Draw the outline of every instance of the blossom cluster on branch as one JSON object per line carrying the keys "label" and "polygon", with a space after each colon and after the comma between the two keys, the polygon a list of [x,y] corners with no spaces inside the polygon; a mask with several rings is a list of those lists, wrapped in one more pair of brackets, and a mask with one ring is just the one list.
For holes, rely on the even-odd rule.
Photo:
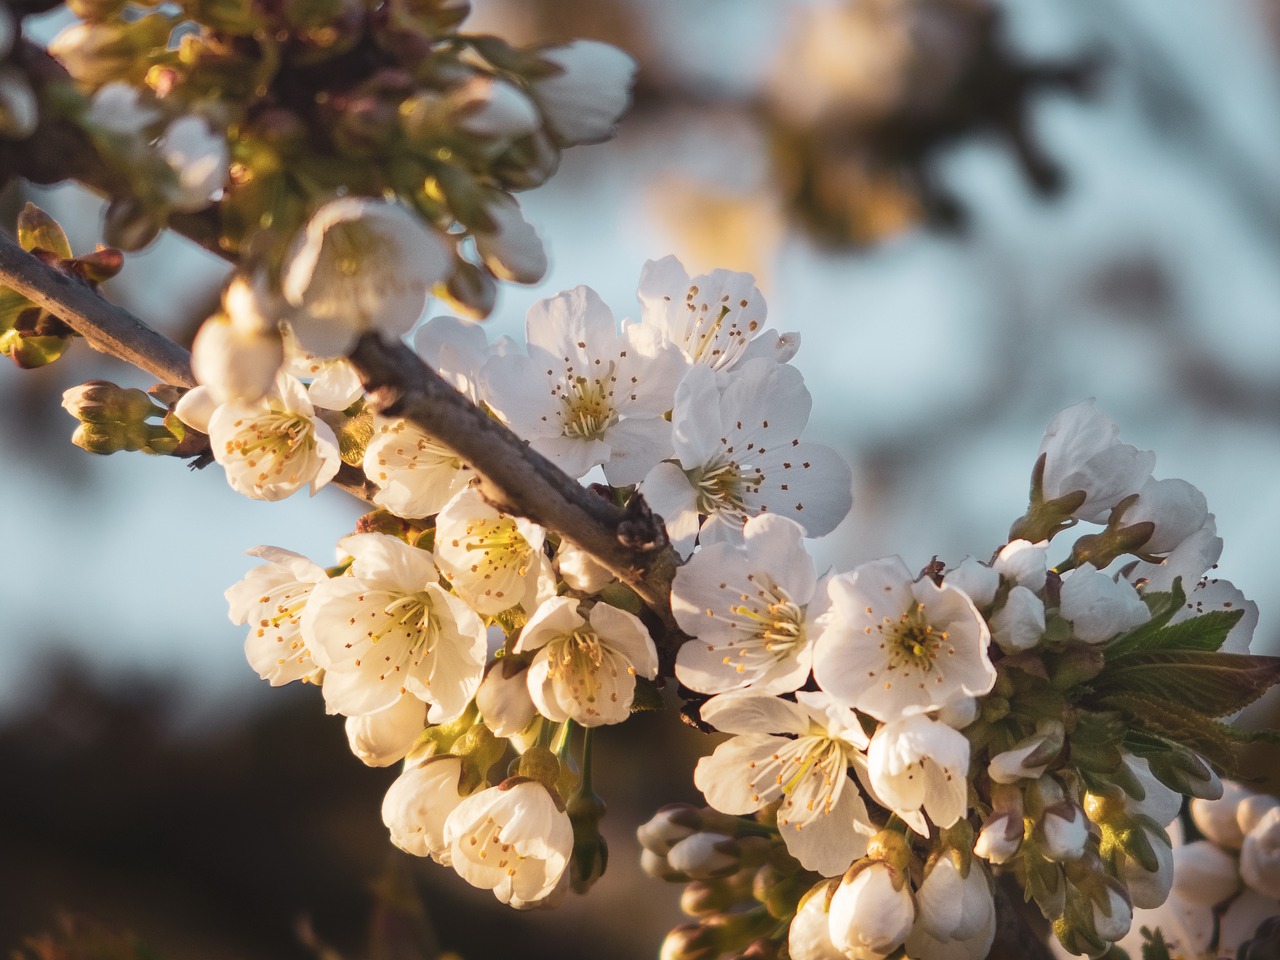
{"label": "blossom cluster on branch", "polygon": [[[1225,721],[1280,680],[1280,660],[1248,653],[1258,608],[1213,571],[1223,546],[1204,497],[1186,480],[1153,477],[1155,455],[1120,441],[1117,427],[1088,400],[1054,417],[1033,463],[1028,508],[992,553],[914,570],[896,556],[820,573],[804,542],[831,532],[851,509],[852,471],[835,450],[804,438],[812,400],[794,360],[800,337],[768,328],[765,302],[750,275],[720,270],[692,277],[673,256],[645,264],[638,283],[639,316],[622,321],[585,285],[541,301],[528,312],[523,346],[452,316],[418,324],[432,293],[472,316],[488,313],[496,278],[527,283],[542,276],[546,256],[509,193],[549,177],[562,147],[607,137],[625,103],[631,60],[600,43],[527,50],[455,32],[466,5],[454,2],[156,6],[77,0],[82,20],[51,45],[73,80],[38,77],[39,126],[55,116],[81,132],[109,175],[108,239],[132,249],[172,222],[235,262],[218,310],[200,327],[190,356],[92,292],[122,265],[118,250],[74,256],[60,228],[32,206],[21,214],[17,244],[0,240],[0,348],[22,367],[54,362],[79,335],[166,380],[148,393],[94,380],[63,395],[81,446],[99,454],[131,449],[219,464],[234,491],[269,502],[336,483],[373,504],[328,565],[274,545],[251,549],[262,562],[225,594],[252,667],[271,684],[311,683],[345,724],[351,751],[368,766],[402,765],[381,809],[392,842],[523,909],[589,889],[608,863],[592,772],[593,730],[663,704],[662,684],[675,680],[687,720],[721,735],[692,775],[708,806],[664,808],[640,830],[646,872],[685,885],[682,905],[693,920],[667,936],[663,960],[737,958],[981,960],[1000,942],[1004,877],[1038,908],[1062,950],[1098,958],[1120,943],[1146,950],[1214,948],[1177,871],[1214,873],[1215,912],[1237,893],[1205,855],[1174,853],[1183,798],[1216,802],[1248,736]],[[1274,897],[1276,821],[1265,800],[1237,804],[1240,878],[1261,897]],[[1135,944],[1135,915],[1165,931]]]}

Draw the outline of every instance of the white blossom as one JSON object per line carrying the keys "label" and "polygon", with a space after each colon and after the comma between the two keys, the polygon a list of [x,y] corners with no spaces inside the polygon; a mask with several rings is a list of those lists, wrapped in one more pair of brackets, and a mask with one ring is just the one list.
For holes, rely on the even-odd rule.
{"label": "white blossom", "polygon": [[1240,854],[1239,867],[1241,877],[1246,885],[1258,892],[1273,898],[1280,898],[1280,807],[1272,807],[1244,837]]}
{"label": "white blossom", "polygon": [[1072,514],[1076,518],[1092,522],[1104,522],[1112,508],[1123,498],[1139,490],[1150,476],[1155,459],[1155,454],[1120,442],[1118,426],[1095,408],[1093,400],[1087,400],[1063,410],[1052,419],[1046,430],[1039,453],[1046,458],[1042,485],[1044,500],[1054,500],[1076,492],[1085,492],[1086,498]]}
{"label": "white blossom", "polygon": [[970,597],[977,608],[984,608],[990,606],[994,600],[1000,584],[1000,574],[991,566],[970,556],[944,575],[944,584],[957,588]]}
{"label": "white blossom", "polygon": [[[693,638],[679,648],[675,669],[678,680],[691,689],[706,693],[721,693],[748,686],[760,693],[780,694],[792,691],[806,683],[812,664],[816,612],[809,609],[815,598],[817,580],[813,562],[803,545],[803,529],[795,522],[771,513],[749,519],[743,528],[743,544],[719,543],[704,547],[677,569],[672,588],[672,609],[679,626]],[[825,591],[817,596],[819,606],[825,601]]]}
{"label": "white blossom", "polygon": [[482,390],[489,405],[513,430],[572,477],[580,477],[594,466],[602,465],[607,479],[614,485],[634,483],[671,452],[671,424],[665,421],[683,365],[678,353],[652,331],[633,324],[619,334],[610,310],[590,288],[582,286],[534,304],[526,321],[528,356],[513,354],[493,356],[482,371]]}
{"label": "white blossom", "polygon": [[1125,511],[1120,521],[1121,528],[1149,522],[1153,525],[1152,534],[1135,551],[1147,556],[1161,556],[1169,553],[1203,529],[1208,517],[1207,504],[1203,493],[1185,480],[1175,479],[1156,480],[1151,477],[1141,489],[1138,498]]}
{"label": "white blossom", "polygon": [[1217,536],[1215,516],[1209,513],[1199,530],[1184,539],[1162,559],[1155,562],[1144,560],[1135,561],[1124,569],[1126,577],[1136,585],[1142,585],[1146,592],[1165,592],[1171,590],[1175,579],[1181,579],[1184,590],[1197,581],[1216,564],[1222,553],[1223,541]]}
{"label": "white blossom", "polygon": [[938,586],[927,577],[915,582],[900,557],[891,557],[862,565],[829,581],[830,604],[815,651],[814,674],[819,686],[844,703],[884,721],[935,710],[960,697],[989,693],[997,677],[987,652],[990,637],[987,626],[967,596],[953,586]]}
{"label": "white blossom", "polygon": [[718,746],[711,756],[702,757],[695,769],[694,781],[714,809],[733,815],[752,813],[781,798],[777,822],[787,849],[803,866],[826,876],[837,876],[866,851],[867,838],[873,831],[856,784],[846,775],[851,764],[859,762],[867,739],[855,714],[821,693],[799,692],[795,703],[746,690],[714,697],[702,706],[702,718],[719,730],[736,735]]}
{"label": "white blossom", "polygon": [[829,533],[846,515],[852,503],[852,474],[846,462],[830,448],[798,439],[809,417],[812,400],[799,372],[788,365],[757,358],[742,365],[721,392],[711,369],[697,364],[688,370],[676,391],[672,419],[673,461],[661,463],[645,477],[639,488],[656,513],[664,517],[672,544],[683,556],[692,550],[702,516],[737,529],[750,517],[766,512],[787,516],[800,524],[811,538]]}
{"label": "white blossom", "polygon": [[801,902],[798,910],[789,927],[787,943],[788,953],[792,960],[844,960],[844,955],[832,942],[827,908],[828,892],[834,883],[824,882],[809,892]]}
{"label": "white blossom", "polygon": [[292,242],[281,270],[281,291],[294,312],[290,316],[291,329],[304,350],[322,358],[347,354],[360,334],[372,331],[394,338],[407,333],[422,314],[430,288],[451,274],[452,254],[448,242],[402,205],[384,200],[352,196],[330,201],[318,209]]}
{"label": "white blossom", "polygon": [[1224,902],[1241,888],[1241,879],[1237,860],[1232,854],[1208,840],[1199,840],[1173,847],[1174,881],[1170,897],[1179,897],[1191,902],[1211,906]]}
{"label": "white blossom", "polygon": [[1237,821],[1237,811],[1239,804],[1254,793],[1234,781],[1223,781],[1223,796],[1213,800],[1197,798],[1191,799],[1190,808],[1193,821],[1198,829],[1209,839],[1223,848],[1239,850],[1243,842],[1244,835]]}
{"label": "white blossom", "polygon": [[212,455],[224,467],[229,484],[240,493],[254,499],[273,501],[288,497],[306,485],[313,494],[333,478],[341,464],[337,440],[330,427],[318,419],[300,381],[280,373],[272,390],[258,401],[217,403],[205,387],[196,387],[183,396],[175,408],[176,415],[187,424],[209,434]]}
{"label": "white blossom", "polygon": [[503,514],[488,504],[474,488],[465,488],[446,504],[437,515],[435,549],[440,569],[456,593],[482,615],[497,614],[519,604],[527,611],[535,609],[542,597],[555,594],[549,559],[541,552],[546,533],[542,528],[524,519]]}
{"label": "white blossom", "polygon": [[1115,579],[1097,570],[1087,562],[1063,577],[1059,614],[1072,624],[1074,637],[1087,643],[1098,644],[1138,627],[1150,620],[1150,610],[1127,581]]}
{"label": "white blossom", "polygon": [[1186,603],[1170,618],[1170,625],[1182,622],[1212,611],[1232,612],[1243,609],[1243,614],[1229,632],[1220,649],[1222,653],[1249,654],[1252,637],[1259,619],[1259,611],[1257,603],[1246,598],[1242,592],[1229,581],[1221,579],[1206,579],[1198,582],[1187,593]]}
{"label": "white blossom", "polygon": [[938,827],[950,827],[967,812],[969,743],[962,733],[919,713],[884,723],[873,736],[867,749],[867,779],[875,797],[923,837],[930,834],[921,812]]}
{"label": "white blossom", "polygon": [[441,444],[415,425],[403,419],[388,420],[380,418],[375,420],[376,432],[366,447],[363,462],[364,473],[377,488],[372,498],[374,503],[403,518],[418,518],[436,514],[458,493],[467,487],[473,475],[453,450]]}
{"label": "white blossom", "polygon": [[252,403],[262,398],[274,385],[284,358],[284,344],[278,328],[247,327],[237,322],[236,318],[224,313],[218,313],[207,319],[198,330],[192,345],[192,370],[198,382],[210,389],[218,401]]}
{"label": "white blossom", "polygon": [[1211,907],[1173,894],[1159,907],[1151,909],[1138,909],[1133,911],[1133,920],[1130,931],[1116,943],[1132,957],[1142,957],[1142,946],[1147,941],[1141,931],[1143,927],[1153,930],[1159,929],[1171,951],[1170,955],[1181,960],[1216,960],[1220,956],[1226,956],[1220,951],[1210,951],[1216,928],[1215,916]]}
{"label": "white blossom", "polygon": [[646,628],[637,617],[601,601],[595,604],[584,619],[577,600],[567,597],[555,597],[542,604],[524,625],[515,648],[517,653],[537,651],[527,673],[529,692],[540,714],[557,723],[570,718],[585,727],[622,722],[629,714],[635,691],[636,675],[653,680],[658,670],[657,652]]}
{"label": "white blossom", "polygon": [[523,284],[535,284],[545,275],[548,263],[545,248],[534,227],[525,219],[518,203],[514,198],[506,195],[498,195],[487,201],[486,211],[493,225],[491,230],[478,229],[474,231],[476,249],[485,265],[497,279]]}
{"label": "white blossom", "polygon": [[449,105],[457,121],[459,128],[477,137],[509,141],[533,133],[541,127],[541,119],[535,106],[523,92],[513,84],[503,79],[483,74],[475,74],[448,94]]}
{"label": "white blossom", "polygon": [[1047,540],[1036,543],[1021,539],[1016,539],[1002,547],[993,564],[995,570],[1002,578],[1035,592],[1041,591],[1046,583],[1047,553]]}
{"label": "white blossom", "polygon": [[185,115],[174,120],[157,142],[156,148],[173,175],[174,184],[166,193],[166,198],[173,210],[182,213],[193,213],[208,207],[220,194],[229,176],[229,152],[225,132],[212,130],[204,119],[193,115]]}
{"label": "white blossom", "polygon": [[441,316],[432,318],[415,331],[413,341],[414,351],[443,378],[462,394],[478,404],[484,400],[479,388],[480,371],[495,349],[499,352],[511,352],[504,347],[511,342],[508,338],[502,338],[491,348],[483,328],[477,323],[453,317]]}
{"label": "white blossom", "polygon": [[1133,906],[1141,908],[1154,908],[1164,902],[1169,895],[1174,879],[1174,866],[1172,846],[1168,835],[1161,829],[1153,830],[1144,825],[1137,827],[1145,836],[1156,860],[1156,869],[1150,871],[1136,859],[1121,851],[1116,857],[1116,874],[1128,889]]}
{"label": "white blossom", "polygon": [[330,410],[345,411],[364,397],[363,385],[353,366],[344,358],[328,358],[318,357],[303,350],[289,327],[284,324],[285,369],[291,374],[307,382],[308,395],[314,406]]}
{"label": "white blossom", "polygon": [[1094,900],[1092,904],[1092,917],[1095,932],[1100,940],[1112,942],[1119,940],[1127,934],[1131,925],[1133,907],[1120,891],[1108,884],[1105,891],[1107,902],[1103,905]]}
{"label": "white blossom", "polygon": [[495,736],[508,738],[516,736],[527,727],[538,713],[529,691],[526,667],[507,673],[512,666],[507,657],[493,663],[486,673],[476,694],[476,706],[485,724]]}
{"label": "white blossom", "polygon": [[636,65],[630,56],[613,46],[592,40],[577,40],[566,45],[549,47],[539,51],[541,57],[559,70],[555,74],[537,79],[531,85],[532,96],[542,110],[548,126],[561,139],[571,144],[598,143],[610,137],[618,120],[628,103]]}
{"label": "white blossom", "polygon": [[1065,861],[1078,859],[1084,852],[1089,835],[1089,822],[1080,805],[1067,801],[1051,805],[1044,811],[1039,825],[1041,834],[1043,856],[1051,860]]}
{"label": "white blossom", "polygon": [[978,935],[985,935],[995,924],[995,904],[987,869],[980,860],[971,859],[967,875],[963,875],[954,855],[943,855],[938,858],[916,892],[917,923],[939,941],[966,941]]}
{"label": "white blossom", "polygon": [[1011,749],[995,754],[988,763],[988,774],[994,782],[1004,784],[1014,783],[1021,779],[1035,779],[1041,776],[1047,767],[1060,753],[1064,734],[1061,722],[1042,723],[1036,732]]}
{"label": "white blossom", "polygon": [[326,668],[323,691],[328,711],[351,716],[377,712],[391,706],[406,690],[430,705],[429,722],[438,723],[457,718],[467,706],[480,683],[486,652],[485,629],[476,612],[438,585],[439,575],[430,553],[383,534],[369,533],[346,537],[339,545],[353,558],[349,575],[330,579],[313,591],[303,616],[302,629],[317,662]]}
{"label": "white blossom", "polygon": [[[767,306],[751,274],[720,270],[690,279],[682,264],[672,255],[646,263],[642,271],[637,295],[643,307],[641,322],[660,331],[666,341],[675,344],[690,364],[701,364],[719,372],[730,371],[748,359],[748,350],[756,339],[763,345],[775,344],[780,339],[775,331],[764,329]],[[790,357],[773,349],[760,354],[781,363]]]}
{"label": "white blossom", "polygon": [[317,668],[300,630],[301,614],[314,587],[328,579],[326,571],[308,559],[291,551],[269,546],[257,546],[247,552],[269,562],[255,568],[225,592],[231,621],[236,624],[247,624],[251,627],[244,646],[250,666],[264,679],[276,686],[296,680],[310,681]]}
{"label": "white blossom", "polygon": [[529,908],[552,894],[566,869],[573,844],[573,832],[568,815],[561,809],[541,782],[514,777],[495,787],[479,791],[459,803],[444,821],[443,836],[453,867],[463,879],[477,887],[492,890],[500,901],[518,908]]}
{"label": "white blossom", "polygon": [[399,848],[417,856],[429,856],[437,862],[449,866],[452,855],[445,834],[445,822],[464,799],[460,792],[462,761],[457,757],[442,754],[407,767],[387,791],[382,807],[382,820],[389,830],[392,842]]}

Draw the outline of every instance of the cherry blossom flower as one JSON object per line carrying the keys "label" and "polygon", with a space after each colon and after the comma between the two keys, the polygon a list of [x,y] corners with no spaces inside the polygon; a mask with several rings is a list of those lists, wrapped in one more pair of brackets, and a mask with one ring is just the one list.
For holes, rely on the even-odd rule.
{"label": "cherry blossom flower", "polygon": [[989,693],[997,675],[987,653],[990,637],[988,627],[964,592],[945,584],[940,587],[927,578],[915,581],[900,558],[892,557],[867,563],[829,580],[830,608],[825,615],[815,652],[814,674],[819,686],[841,702],[885,721],[935,710],[958,698]]}
{"label": "cherry blossom flower", "polygon": [[430,705],[428,720],[436,724],[458,717],[468,705],[480,683],[486,655],[485,628],[474,611],[439,585],[439,575],[430,553],[381,533],[350,535],[339,544],[353,559],[348,575],[331,579],[315,588],[304,612],[302,628],[316,661],[326,669],[323,691],[328,711],[350,716],[374,713],[392,706],[406,690]]}
{"label": "cherry blossom flower", "polygon": [[240,581],[225,592],[232,623],[251,625],[245,645],[246,656],[252,668],[274,687],[297,680],[310,681],[317,668],[300,630],[301,614],[314,587],[329,579],[326,571],[310,560],[294,552],[271,546],[257,546],[247,552],[269,562],[252,570]]}
{"label": "cherry blossom flower", "polygon": [[405,769],[387,791],[382,806],[382,820],[389,830],[392,843],[409,853],[418,856],[428,856],[447,867],[451,863],[452,853],[445,837],[445,825],[448,818],[464,799],[460,791],[463,760],[454,756],[442,755],[430,757]]}
{"label": "cherry blossom flower", "polygon": [[1194,536],[1203,529],[1208,517],[1207,504],[1203,493],[1187,481],[1174,478],[1159,480],[1149,477],[1139,492],[1138,497],[1124,512],[1118,522],[1121,529],[1144,523],[1152,524],[1152,534],[1135,550],[1146,556],[1161,556],[1172,552],[1185,540]]}
{"label": "cherry blossom flower", "polygon": [[1105,521],[1112,508],[1125,497],[1140,490],[1149,477],[1156,455],[1119,442],[1119,428],[1095,407],[1092,398],[1063,410],[1052,419],[1043,437],[1039,453],[1045,460],[1042,488],[1044,500],[1050,501],[1078,492],[1085,492],[1085,500],[1071,513],[1075,518],[1097,523]]}
{"label": "cherry blossom flower", "polygon": [[699,760],[693,779],[713,809],[735,815],[749,814],[781,798],[777,822],[788,851],[808,869],[826,876],[837,876],[866,851],[867,839],[873,831],[858,786],[846,775],[851,764],[864,762],[861,753],[868,741],[855,714],[823,693],[799,692],[795,703],[746,690],[714,697],[702,706],[701,717],[719,730],[737,735],[717,747],[713,754]]}
{"label": "cherry blossom flower", "polygon": [[924,814],[938,827],[950,827],[967,812],[969,743],[964,735],[943,723],[919,713],[885,723],[875,733],[867,749],[867,778],[873,795],[923,837],[930,835]]}
{"label": "cherry blossom flower", "polygon": [[471,471],[450,448],[444,446],[413,424],[403,419],[377,419],[375,434],[366,447],[363,462],[364,474],[378,487],[372,498],[374,503],[403,518],[421,518],[438,513],[451,498],[467,487],[472,477]]}
{"label": "cherry blossom flower", "polygon": [[750,519],[743,527],[743,544],[721,543],[705,546],[677,570],[672,589],[672,609],[680,628],[694,638],[679,648],[675,669],[678,680],[692,690],[715,694],[749,686],[758,693],[782,694],[803,686],[812,667],[815,611],[809,609],[817,593],[819,605],[825,601],[825,589],[819,593],[813,561],[803,546],[803,529],[795,522],[771,513]]}
{"label": "cherry blossom flower", "polygon": [[206,387],[196,387],[183,396],[174,411],[183,422],[209,435],[212,453],[225,470],[229,484],[240,493],[254,499],[273,501],[288,497],[306,485],[313,494],[335,476],[341,464],[337,440],[330,427],[317,418],[303,386],[297,379],[280,373],[271,392],[254,403],[231,402],[218,404]]}
{"label": "cherry blossom flower", "polygon": [[522,629],[515,649],[517,653],[537,651],[527,673],[529,693],[540,714],[557,723],[570,718],[585,727],[622,722],[629,714],[634,695],[637,675],[653,680],[658,670],[657,651],[647,630],[637,617],[601,601],[593,605],[585,619],[579,611],[577,599],[555,596],[541,605]]}
{"label": "cherry blossom flower", "polygon": [[1043,636],[1046,624],[1044,603],[1033,591],[1022,585],[1014,585],[1009,591],[1004,603],[988,621],[993,641],[1008,654],[1035,647]]}
{"label": "cherry blossom flower", "polygon": [[1150,620],[1150,610],[1127,581],[1115,580],[1086,563],[1063,577],[1059,614],[1072,624],[1074,637],[1087,643],[1097,644],[1142,625]]}
{"label": "cherry blossom flower", "polygon": [[970,859],[968,874],[963,874],[954,853],[946,853],[938,857],[916,892],[917,923],[931,936],[940,941],[966,941],[979,936],[986,937],[994,934],[996,916],[990,876],[987,869],[980,860]]}
{"label": "cherry blossom flower", "polygon": [[199,328],[192,345],[192,370],[198,382],[209,388],[218,401],[252,403],[262,398],[274,386],[285,355],[284,345],[278,326],[262,322],[257,314],[222,312],[209,317]]}
{"label": "cherry blossom flower", "polygon": [[829,533],[845,517],[852,503],[850,468],[836,452],[823,445],[799,441],[813,402],[799,372],[790,366],[759,358],[742,365],[721,392],[711,369],[697,364],[689,369],[676,391],[672,417],[674,460],[660,464],[647,475],[639,487],[656,513],[664,517],[672,544],[683,556],[691,551],[698,535],[700,517],[709,517],[708,526],[721,523],[736,532],[748,518],[768,511],[796,520],[811,538]]}
{"label": "cherry blossom flower", "polygon": [[569,818],[540,782],[512,777],[498,786],[477,792],[459,803],[448,816],[443,826],[443,843],[447,847],[451,864],[462,878],[478,888],[491,889],[500,901],[518,908],[532,907],[552,894],[565,871],[573,845],[573,832]]}
{"label": "cherry blossom flower", "polygon": [[[675,344],[690,364],[701,364],[719,372],[732,370],[754,355],[769,356],[776,362],[784,362],[795,354],[776,349],[783,339],[775,331],[763,329],[767,308],[751,274],[720,270],[691,279],[678,259],[668,256],[656,261],[648,261],[642,270],[638,292],[643,308],[641,322],[659,330],[666,341]],[[787,334],[786,343],[798,348],[798,334]]]}
{"label": "cherry blossom flower", "polygon": [[485,724],[495,736],[509,738],[519,735],[538,714],[529,690],[526,665],[508,672],[513,666],[511,659],[505,657],[494,662],[487,671],[476,694],[476,706]]}
{"label": "cherry blossom flower", "polygon": [[156,143],[156,148],[174,177],[165,197],[172,209],[181,213],[193,213],[208,207],[221,192],[229,176],[229,152],[225,132],[212,130],[205,119],[192,115],[184,115],[173,120]]}
{"label": "cherry blossom flower", "polygon": [[303,350],[286,324],[284,338],[286,371],[302,380],[307,381],[308,395],[314,406],[330,410],[344,411],[363,398],[364,394],[362,382],[352,366],[345,358],[328,358],[318,357]]}
{"label": "cherry blossom flower", "polygon": [[788,952],[792,960],[845,960],[845,955],[832,943],[827,906],[829,892],[834,885],[834,881],[826,881],[807,893],[790,925],[788,932]]}
{"label": "cherry blossom flower", "polygon": [[444,237],[425,226],[416,215],[400,205],[386,200],[352,196],[333,200],[318,209],[292,243],[281,270],[281,292],[294,311],[288,319],[301,348],[319,357],[336,357],[347,353],[361,333],[374,331],[393,338],[407,333],[422,314],[429,289],[452,272],[452,253]]}
{"label": "cherry blossom flower", "polygon": [[602,465],[607,479],[614,485],[634,483],[671,452],[671,425],[663,416],[670,408],[683,363],[676,349],[662,343],[655,331],[633,324],[619,334],[611,312],[590,287],[579,287],[533,305],[526,321],[528,356],[513,354],[493,356],[482,371],[482,391],[491,408],[531,446],[573,477],[580,477],[594,466]]}
{"label": "cherry blossom flower", "polygon": [[443,507],[437,517],[435,549],[440,569],[456,593],[482,615],[497,614],[518,604],[528,611],[535,609],[542,598],[555,593],[549,560],[542,551],[546,531],[525,519],[505,515],[486,503],[476,490],[466,487]]}

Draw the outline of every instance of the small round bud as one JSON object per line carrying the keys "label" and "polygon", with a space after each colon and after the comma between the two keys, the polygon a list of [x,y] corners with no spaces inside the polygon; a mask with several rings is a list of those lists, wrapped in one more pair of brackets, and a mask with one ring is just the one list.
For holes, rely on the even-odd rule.
{"label": "small round bud", "polygon": [[1190,806],[1193,821],[1206,837],[1219,845],[1229,849],[1240,849],[1244,835],[1237,822],[1237,808],[1244,799],[1252,795],[1251,791],[1233,782],[1228,781],[1223,784],[1223,795],[1215,800],[1193,799]]}
{"label": "small round bud", "polygon": [[667,855],[667,860],[671,867],[695,879],[708,879],[727,876],[737,871],[742,863],[742,850],[738,840],[722,834],[698,832],[673,845]]}
{"label": "small round bud", "polygon": [[1186,900],[1212,907],[1238,892],[1241,883],[1236,858],[1212,842],[1205,840],[1198,840],[1173,849],[1174,873],[1173,894]]}
{"label": "small round bud", "polygon": [[659,809],[651,819],[637,828],[637,838],[644,849],[665,857],[673,845],[698,831],[701,827],[702,819],[699,811],[689,804],[670,804]]}

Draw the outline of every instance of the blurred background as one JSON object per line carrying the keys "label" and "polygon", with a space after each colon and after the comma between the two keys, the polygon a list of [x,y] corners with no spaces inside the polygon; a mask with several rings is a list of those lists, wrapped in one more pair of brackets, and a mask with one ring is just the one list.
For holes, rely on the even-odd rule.
{"label": "blurred background", "polygon": [[[600,38],[631,52],[641,64],[634,106],[612,143],[568,152],[559,175],[521,200],[549,246],[553,269],[539,287],[504,289],[488,332],[518,336],[532,301],[581,282],[595,287],[620,317],[638,315],[634,290],[643,261],[675,252],[693,274],[722,266],[756,273],[776,327],[802,334],[796,363],[815,397],[809,437],[840,449],[855,467],[855,510],[836,533],[813,545],[822,563],[839,568],[898,552],[910,567],[991,554],[1025,506],[1029,474],[1045,422],[1062,407],[1093,396],[1131,444],[1158,451],[1157,476],[1182,476],[1204,490],[1226,545],[1220,570],[1262,606],[1254,652],[1280,653],[1280,608],[1268,593],[1271,539],[1280,525],[1280,6],[1269,0],[476,0],[468,30],[529,42]],[[362,510],[338,490],[268,505],[236,496],[215,468],[192,476],[178,460],[88,456],[67,442],[75,422],[57,406],[62,389],[94,376],[147,387],[136,371],[83,349],[41,371],[0,370],[1,542],[8,553],[0,599],[0,951],[58,927],[60,912],[95,917],[107,927],[79,927],[82,936],[127,945],[126,929],[164,958],[425,957],[442,948],[478,960],[518,947],[521,957],[651,957],[678,915],[675,889],[640,876],[633,827],[664,801],[697,799],[688,778],[701,744],[669,713],[644,716],[601,737],[612,868],[593,892],[552,912],[515,914],[442,869],[394,852],[379,819],[381,796],[395,774],[363,768],[313,689],[271,690],[249,670],[220,593],[253,565],[243,550],[266,542],[325,561]],[[177,338],[187,338],[215,301],[225,266],[174,239],[132,258],[108,294]],[[6,223],[28,197],[55,212],[82,253],[99,239],[100,204],[88,194],[65,189],[6,194]],[[49,941],[26,948],[31,957],[70,959]],[[1245,721],[1275,725],[1275,711],[1263,703]]]}

